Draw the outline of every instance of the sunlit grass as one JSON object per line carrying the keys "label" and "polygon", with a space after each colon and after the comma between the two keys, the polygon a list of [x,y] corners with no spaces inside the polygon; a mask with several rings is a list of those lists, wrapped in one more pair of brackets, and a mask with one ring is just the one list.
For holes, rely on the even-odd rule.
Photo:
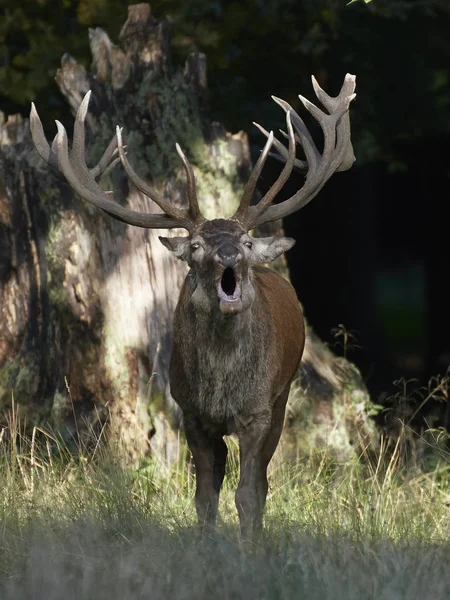
{"label": "sunlit grass", "polygon": [[221,515],[216,534],[198,537],[194,505],[195,473],[185,448],[180,463],[168,467],[154,457],[136,471],[127,470],[100,444],[95,452],[71,455],[51,433],[35,429],[30,440],[20,434],[20,426],[13,416],[9,428],[0,435],[0,593],[1,599],[42,598],[327,598],[450,598],[450,544],[450,463],[443,439],[431,432],[421,442],[434,457],[428,470],[406,459],[402,436],[395,445],[383,441],[379,455],[339,464],[325,450],[292,464],[285,462],[280,451],[272,464],[263,542],[248,555],[240,546],[234,496],[238,475],[236,442],[229,439],[230,455],[227,476],[221,498]]}

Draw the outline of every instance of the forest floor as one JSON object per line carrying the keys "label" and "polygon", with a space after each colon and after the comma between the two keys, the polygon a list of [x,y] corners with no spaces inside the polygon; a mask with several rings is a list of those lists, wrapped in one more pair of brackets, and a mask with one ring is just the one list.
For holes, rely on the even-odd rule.
{"label": "forest floor", "polygon": [[427,449],[418,460],[409,442],[383,446],[375,461],[364,458],[340,464],[324,452],[287,465],[279,455],[272,465],[263,541],[250,552],[241,549],[234,498],[238,470],[234,440],[230,440],[231,454],[220,505],[221,519],[216,532],[199,538],[195,524],[194,492],[195,478],[187,455],[170,470],[154,458],[135,471],[124,469],[99,447],[94,453],[69,456],[51,435],[35,430],[31,441],[21,436],[16,422],[0,434],[0,596],[1,600],[170,599],[241,599],[392,600],[448,600],[450,596],[450,456],[439,432],[429,432],[420,446]]}

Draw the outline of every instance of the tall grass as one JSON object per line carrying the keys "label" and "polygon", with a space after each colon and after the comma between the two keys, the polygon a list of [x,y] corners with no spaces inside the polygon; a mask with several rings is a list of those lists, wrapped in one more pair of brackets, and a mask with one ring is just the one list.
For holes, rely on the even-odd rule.
{"label": "tall grass", "polygon": [[339,464],[325,451],[287,465],[280,452],[272,464],[263,543],[250,554],[240,547],[234,497],[238,473],[234,440],[229,440],[231,450],[227,476],[221,498],[221,518],[216,534],[200,537],[195,526],[194,494],[195,478],[186,450],[182,462],[169,469],[155,458],[136,471],[125,470],[100,444],[94,453],[81,451],[74,457],[54,435],[35,428],[30,439],[24,436],[13,410],[8,428],[0,432],[0,599],[171,598],[303,598],[312,599],[419,598],[448,599],[450,595],[450,498],[449,457],[441,438],[432,431],[418,441],[434,456],[427,469],[411,460],[405,468],[405,438],[411,446],[409,431],[393,445],[383,442],[379,455]]}

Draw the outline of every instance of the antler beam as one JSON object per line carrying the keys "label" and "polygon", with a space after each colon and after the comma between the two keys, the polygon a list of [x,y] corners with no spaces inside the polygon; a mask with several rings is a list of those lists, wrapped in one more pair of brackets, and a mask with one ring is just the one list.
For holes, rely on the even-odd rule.
{"label": "antler beam", "polygon": [[[329,113],[326,113],[302,96],[298,96],[305,107],[320,124],[324,137],[324,147],[321,155],[318,150],[304,122],[288,103],[278,98],[272,97],[286,112],[288,133],[289,144],[287,148],[262,127],[257,124],[258,129],[269,139],[251,175],[250,180],[259,175],[272,144],[278,152],[277,158],[286,163],[281,175],[263,199],[256,206],[249,206],[250,200],[246,189],[234,218],[243,223],[248,230],[264,223],[280,219],[302,208],[316,196],[334,172],[349,169],[355,160],[350,135],[349,105],[355,97],[355,75],[347,74],[339,94],[335,97],[329,96],[319,85],[314,77],[312,77],[313,87],[317,97]],[[276,205],[269,205],[290,175],[292,168],[307,170],[306,183],[292,197]],[[302,161],[296,158],[294,141],[299,143],[303,149],[307,161]],[[253,186],[250,197],[254,191]]]}
{"label": "antler beam", "polygon": [[[117,132],[108,146],[98,164],[92,170],[87,167],[85,157],[85,121],[91,92],[88,91],[78,109],[75,121],[72,151],[69,157],[68,139],[66,130],[60,122],[56,121],[58,131],[50,148],[45,136],[40,118],[33,103],[30,114],[30,126],[34,144],[39,154],[83,199],[104,211],[114,218],[134,226],[146,228],[183,228],[191,231],[204,220],[200,212],[196,196],[194,174],[191,166],[178,146],[177,150],[182,159],[188,180],[189,210],[183,210],[174,206],[138,177],[127,160],[121,136],[121,129],[117,127]],[[96,180],[105,176],[121,160],[130,180],[163,210],[165,214],[141,213],[124,207],[113,200],[101,189]]]}

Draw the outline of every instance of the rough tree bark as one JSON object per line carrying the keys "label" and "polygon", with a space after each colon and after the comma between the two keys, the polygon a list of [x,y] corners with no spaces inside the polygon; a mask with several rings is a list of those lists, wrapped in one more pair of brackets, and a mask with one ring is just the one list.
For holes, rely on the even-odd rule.
{"label": "rough tree bark", "polygon": [[[0,122],[0,425],[4,422],[13,398],[27,424],[52,426],[69,444],[81,442],[87,446],[103,435],[121,448],[123,458],[134,464],[153,449],[170,462],[175,456],[179,415],[167,389],[172,316],[186,267],[163,248],[157,238],[159,232],[125,226],[76,198],[70,188],[56,179],[31,148],[28,121],[16,116]],[[233,136],[208,119],[205,56],[191,55],[182,71],[170,64],[170,37],[167,23],[153,19],[149,4],[132,5],[116,46],[101,29],[90,30],[93,64],[90,72],[66,55],[55,77],[61,90],[75,112],[87,90],[92,89],[88,120],[89,158],[97,160],[113,135],[116,124],[123,125],[129,156],[139,174],[180,205],[184,203],[184,176],[174,147],[177,140],[193,162],[204,214],[210,218],[233,213],[251,167],[247,137],[241,132]],[[286,423],[285,446],[289,454],[307,451],[313,445],[326,443],[342,454],[354,453],[354,441],[365,445],[374,439],[374,429],[366,414],[370,399],[356,369],[344,359],[338,359],[315,337],[309,334],[306,352]],[[114,190],[116,200],[139,211],[156,210],[149,199],[129,186],[121,168],[116,168],[107,187]],[[277,267],[286,271],[284,262]]]}

